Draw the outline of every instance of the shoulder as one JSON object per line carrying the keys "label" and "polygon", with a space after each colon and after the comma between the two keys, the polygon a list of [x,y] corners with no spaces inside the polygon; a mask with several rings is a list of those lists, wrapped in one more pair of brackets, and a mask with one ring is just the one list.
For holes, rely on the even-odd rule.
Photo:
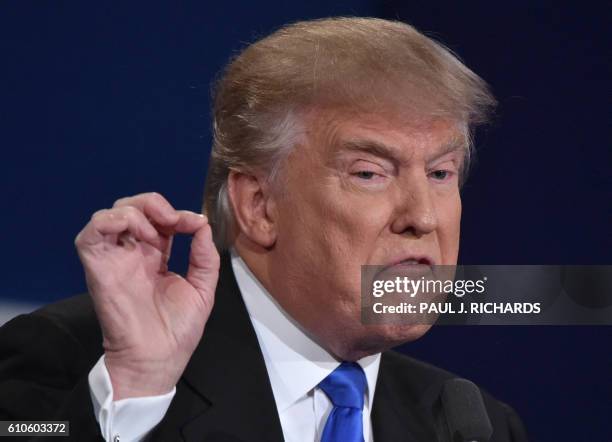
{"label": "shoulder", "polygon": [[[382,354],[379,375],[388,388],[402,397],[402,401],[408,401],[428,409],[434,408],[441,395],[444,382],[461,377],[453,373],[395,351],[387,351]],[[488,414],[494,429],[494,436],[492,440],[527,441],[523,424],[515,411],[507,404],[498,400],[483,388],[479,387]]]}
{"label": "shoulder", "polygon": [[79,362],[88,365],[95,362],[102,354],[102,336],[92,303],[88,294],[73,297],[48,305],[29,314],[18,316],[4,325],[0,330],[0,348],[4,349],[4,355],[8,350],[15,358],[19,355],[27,359],[34,358],[39,361],[45,361],[44,365],[55,363],[64,365],[69,361]]}

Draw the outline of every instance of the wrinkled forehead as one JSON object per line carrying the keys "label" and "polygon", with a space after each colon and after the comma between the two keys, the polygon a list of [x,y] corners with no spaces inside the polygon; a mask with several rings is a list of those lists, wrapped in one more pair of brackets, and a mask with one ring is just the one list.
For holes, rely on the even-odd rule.
{"label": "wrinkled forehead", "polygon": [[345,150],[367,150],[385,156],[393,152],[398,157],[409,154],[416,150],[425,150],[424,155],[442,155],[449,152],[455,152],[464,157],[468,155],[470,146],[467,123],[445,116],[424,115],[399,109],[389,108],[372,111],[343,106],[345,107],[313,107],[304,117],[304,127],[309,149],[313,150],[312,154],[317,154],[327,157],[332,157]]}

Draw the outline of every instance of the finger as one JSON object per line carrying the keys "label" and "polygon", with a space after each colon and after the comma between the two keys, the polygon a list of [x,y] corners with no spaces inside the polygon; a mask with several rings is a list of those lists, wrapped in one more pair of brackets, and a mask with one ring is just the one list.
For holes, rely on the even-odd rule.
{"label": "finger", "polygon": [[158,233],[142,212],[135,208],[131,207],[118,207],[120,208],[109,209],[98,211],[93,215],[91,220],[78,236],[76,241],[77,245],[93,245],[104,241],[110,236],[114,237],[125,232],[129,232],[135,239],[146,242],[158,247],[160,246],[160,239]]}
{"label": "finger", "polygon": [[161,195],[155,192],[150,192],[120,199],[115,202],[113,207],[124,207],[129,206],[137,208],[141,211],[156,224],[164,226],[167,226],[176,224],[180,216],[170,203]]}
{"label": "finger", "polygon": [[189,261],[189,265],[186,278],[189,283],[195,287],[205,304],[211,307],[214,301],[214,294],[219,272],[219,255],[213,242],[211,229],[209,224],[204,224],[195,234],[192,240]]}
{"label": "finger", "polygon": [[204,215],[189,211],[183,210],[179,210],[178,212],[179,217],[176,223],[172,225],[165,225],[165,226],[153,223],[155,227],[161,235],[171,236],[177,233],[189,234],[193,234],[200,228],[207,223],[207,219]]}
{"label": "finger", "polygon": [[204,215],[186,210],[178,211],[179,215],[179,219],[175,226],[173,226],[174,233],[193,234],[201,228],[208,223],[208,219]]}
{"label": "finger", "polygon": [[[126,206],[113,209],[112,210],[114,217],[126,218],[128,222],[128,226],[127,231],[123,233],[128,235],[125,239],[131,239],[130,236],[135,239],[143,241],[166,254],[167,242],[167,238],[161,236],[149,219],[138,209],[132,206]],[[124,244],[131,244],[131,242],[124,242]]]}

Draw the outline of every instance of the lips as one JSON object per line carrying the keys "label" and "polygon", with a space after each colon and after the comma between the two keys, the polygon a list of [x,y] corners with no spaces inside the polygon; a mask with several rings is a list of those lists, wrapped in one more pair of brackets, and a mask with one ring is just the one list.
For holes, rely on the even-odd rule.
{"label": "lips", "polygon": [[412,279],[418,279],[422,277],[429,277],[433,271],[432,267],[435,263],[433,259],[430,256],[422,254],[403,254],[386,262],[389,263],[379,267],[375,278],[380,279],[393,279],[397,277],[406,277]]}
{"label": "lips", "polygon": [[434,265],[434,261],[431,257],[424,255],[408,255],[391,260],[390,263],[384,266],[386,268],[390,268],[398,266],[417,266],[419,265],[430,266]]}

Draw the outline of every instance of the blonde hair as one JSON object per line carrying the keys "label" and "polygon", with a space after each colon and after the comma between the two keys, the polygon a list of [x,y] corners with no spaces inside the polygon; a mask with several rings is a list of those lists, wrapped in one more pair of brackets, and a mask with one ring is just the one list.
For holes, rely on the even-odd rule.
{"label": "blonde hair", "polygon": [[213,102],[213,144],[205,189],[204,210],[210,221],[215,242],[220,249],[231,245],[234,221],[227,190],[227,180],[230,169],[266,173],[270,180],[274,178],[282,159],[297,142],[301,132],[300,112],[312,106],[342,106],[358,111],[374,112],[395,106],[419,116],[445,116],[453,119],[465,129],[467,161],[472,150],[471,135],[475,126],[486,121],[496,102],[484,81],[468,68],[448,49],[405,23],[374,18],[350,18],[342,17],[299,22],[285,26],[272,34],[248,46],[227,65],[216,85]]}

